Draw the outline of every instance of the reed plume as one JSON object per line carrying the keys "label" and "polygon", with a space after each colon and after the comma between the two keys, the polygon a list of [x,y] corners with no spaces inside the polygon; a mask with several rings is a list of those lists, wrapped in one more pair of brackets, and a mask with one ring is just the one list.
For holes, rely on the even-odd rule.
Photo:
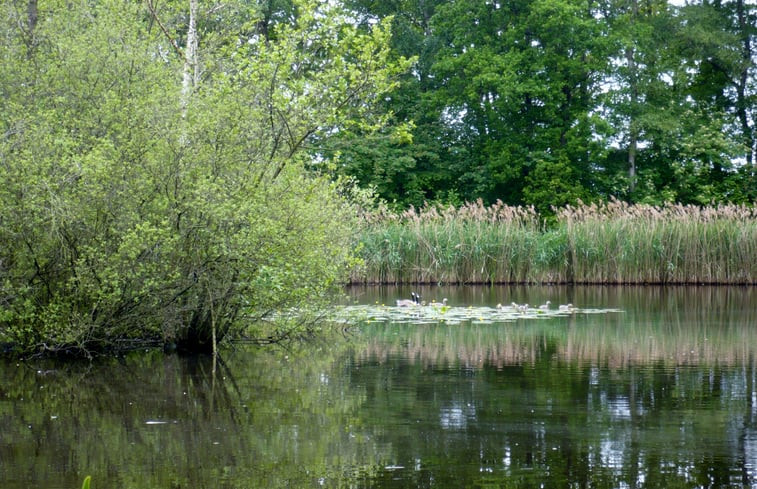
{"label": "reed plume", "polygon": [[363,215],[364,225],[359,240],[364,265],[352,273],[352,283],[497,283],[708,284],[757,284],[757,211],[752,207],[741,205],[723,205],[708,207],[674,204],[659,206],[627,203],[615,200],[603,203],[591,203],[555,209],[556,221],[548,227],[533,207],[506,206],[499,201],[487,207],[480,200],[457,207],[430,205],[397,213],[381,208]]}

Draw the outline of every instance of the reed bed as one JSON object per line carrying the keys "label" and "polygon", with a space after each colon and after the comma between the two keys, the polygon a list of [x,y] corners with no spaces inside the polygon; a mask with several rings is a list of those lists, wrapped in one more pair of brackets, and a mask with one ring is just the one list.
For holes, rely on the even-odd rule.
{"label": "reed bed", "polygon": [[352,272],[351,283],[437,283],[441,284],[488,283],[678,284],[757,284],[757,209],[741,205],[724,205],[709,207],[670,204],[662,206],[632,205],[617,201],[598,204],[581,204],[556,210],[556,219],[549,224],[531,207],[511,207],[499,202],[489,207],[479,201],[458,207],[427,206],[394,215],[383,208],[363,216],[364,225],[358,242],[364,265]]}

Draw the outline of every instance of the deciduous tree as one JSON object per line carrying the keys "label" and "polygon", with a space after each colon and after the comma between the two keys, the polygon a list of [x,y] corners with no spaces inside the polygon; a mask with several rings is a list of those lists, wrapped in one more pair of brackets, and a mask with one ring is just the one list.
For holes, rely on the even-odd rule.
{"label": "deciduous tree", "polygon": [[392,77],[403,64],[388,61],[388,27],[381,22],[368,31],[359,31],[339,6],[310,1],[296,1],[297,16],[268,24],[261,38],[259,6],[233,2],[218,4],[139,3],[121,0],[105,0],[93,3],[46,2],[40,12],[30,57],[24,12],[4,3],[0,57],[8,62],[1,76],[0,164],[6,179],[0,191],[0,340],[26,351],[96,350],[145,341],[174,343],[192,351],[211,351],[215,340],[231,334],[276,340],[295,333],[283,322],[265,323],[283,311],[315,309],[340,286],[352,259],[351,242],[355,209],[342,185],[312,170],[305,148],[314,136],[353,126],[379,127],[372,106],[392,85]]}

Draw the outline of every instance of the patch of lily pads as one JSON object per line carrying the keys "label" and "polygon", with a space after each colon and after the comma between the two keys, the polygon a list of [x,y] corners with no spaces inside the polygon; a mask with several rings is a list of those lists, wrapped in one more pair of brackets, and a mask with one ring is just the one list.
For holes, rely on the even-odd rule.
{"label": "patch of lily pads", "polygon": [[566,305],[552,308],[543,306],[537,307],[513,304],[506,306],[489,307],[463,306],[452,306],[439,303],[438,304],[407,306],[394,306],[380,304],[343,306],[335,310],[333,320],[340,323],[373,322],[392,324],[421,325],[444,324],[452,325],[461,324],[488,324],[509,323],[524,320],[540,320],[586,314],[602,314],[622,312],[618,309],[602,309],[580,308]]}

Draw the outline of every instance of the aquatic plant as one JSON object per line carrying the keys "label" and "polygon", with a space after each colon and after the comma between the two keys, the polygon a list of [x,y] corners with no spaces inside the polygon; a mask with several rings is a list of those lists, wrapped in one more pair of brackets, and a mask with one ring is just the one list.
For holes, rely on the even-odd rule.
{"label": "aquatic plant", "polygon": [[755,260],[757,256],[757,212],[754,208],[741,205],[723,205],[712,207],[672,204],[661,206],[631,205],[617,200],[609,203],[574,206],[568,206],[558,211],[558,222],[570,240],[571,262],[574,281],[594,283],[724,283],[737,284],[754,283],[757,279]]}
{"label": "aquatic plant", "polygon": [[556,209],[556,221],[548,226],[532,208],[505,206],[500,202],[488,207],[479,201],[456,208],[430,205],[393,215],[384,209],[364,216],[364,227],[360,239],[363,267],[352,274],[352,283],[669,283],[744,284],[757,282],[757,211],[752,207],[740,205],[722,205],[715,207],[669,204],[661,206],[633,205],[614,200],[603,204],[583,204]]}
{"label": "aquatic plant", "polygon": [[409,307],[378,305],[353,305],[336,308],[329,320],[346,324],[367,323],[383,323],[397,325],[431,325],[435,324],[456,325],[472,325],[508,323],[516,321],[566,317],[577,315],[587,315],[617,313],[623,311],[613,308],[591,308],[530,306],[526,304],[497,305],[496,307],[478,306],[449,306],[440,304]]}
{"label": "aquatic plant", "polygon": [[492,206],[484,206],[481,200],[458,207],[425,206],[419,209],[412,208],[400,214],[392,214],[383,209],[375,213],[364,216],[365,226],[361,238],[361,250],[364,266],[352,276],[354,282],[371,282],[394,283],[410,282],[425,283],[496,282],[507,276],[507,281],[520,282],[529,280],[533,271],[528,260],[521,257],[532,257],[539,233],[539,218],[534,209],[506,206],[499,202]]}

